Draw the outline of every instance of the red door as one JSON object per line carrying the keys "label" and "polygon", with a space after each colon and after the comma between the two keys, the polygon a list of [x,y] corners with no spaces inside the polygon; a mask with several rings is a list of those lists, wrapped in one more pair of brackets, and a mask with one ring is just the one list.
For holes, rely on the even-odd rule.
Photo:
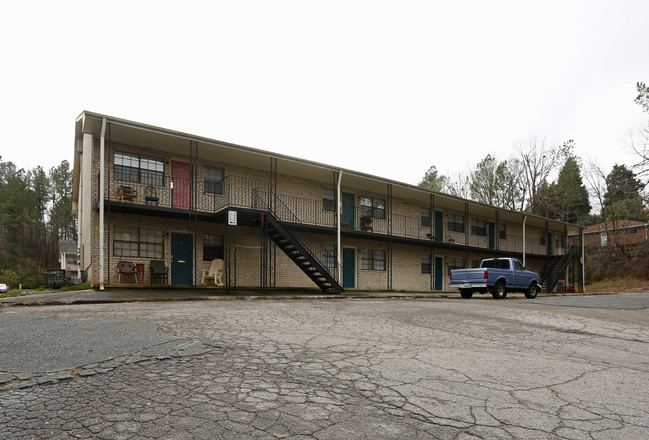
{"label": "red door", "polygon": [[173,207],[181,209],[190,209],[192,206],[192,192],[191,169],[191,165],[187,163],[177,162],[172,162],[172,173],[173,191],[172,195],[173,199]]}

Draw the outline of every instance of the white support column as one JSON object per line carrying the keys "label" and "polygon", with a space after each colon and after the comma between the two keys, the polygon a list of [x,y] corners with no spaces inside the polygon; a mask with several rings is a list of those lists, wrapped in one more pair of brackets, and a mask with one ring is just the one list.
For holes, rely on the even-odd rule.
{"label": "white support column", "polygon": [[105,140],[106,118],[102,118],[102,122],[100,138],[100,165],[99,191],[99,276],[100,290],[104,290],[104,210],[104,181],[105,167],[104,163],[105,157]]}
{"label": "white support column", "polygon": [[337,198],[336,196],[337,204],[337,218],[336,222],[337,234],[337,262],[338,281],[341,285],[343,284],[342,263],[341,235],[341,213],[342,209],[341,192],[341,188],[342,170],[339,171],[337,186]]}

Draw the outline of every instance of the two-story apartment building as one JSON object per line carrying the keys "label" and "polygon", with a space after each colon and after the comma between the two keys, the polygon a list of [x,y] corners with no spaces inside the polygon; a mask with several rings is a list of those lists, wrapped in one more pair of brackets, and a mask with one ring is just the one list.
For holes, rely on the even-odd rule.
{"label": "two-story apartment building", "polygon": [[[469,267],[486,257],[513,256],[521,259],[531,270],[545,271],[567,251],[566,236],[579,230],[577,226],[482,204],[363,173],[85,111],[76,119],[75,131],[73,207],[78,216],[81,270],[90,283],[98,287],[136,281],[117,272],[119,261],[128,261],[138,268],[137,283],[198,286],[213,260],[222,259],[225,267],[224,288],[319,288],[329,292],[353,289],[440,291],[448,286],[448,273],[450,269]],[[150,278],[151,261],[163,261],[169,277]]]}

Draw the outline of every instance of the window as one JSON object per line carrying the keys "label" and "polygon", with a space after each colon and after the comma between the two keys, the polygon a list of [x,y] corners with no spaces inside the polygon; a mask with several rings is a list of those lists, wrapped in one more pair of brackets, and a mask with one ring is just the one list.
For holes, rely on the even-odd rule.
{"label": "window", "polygon": [[336,262],[334,246],[332,245],[322,245],[322,262],[325,268],[330,269],[334,269],[336,265],[335,260]]}
{"label": "window", "polygon": [[448,270],[464,269],[465,267],[464,259],[460,258],[448,257],[447,260]]}
{"label": "window", "polygon": [[447,230],[450,232],[456,232],[463,233],[465,232],[464,225],[464,218],[462,215],[452,214],[448,214],[447,219]]}
{"label": "window", "polygon": [[205,234],[203,238],[203,261],[211,261],[215,259],[224,259],[224,236],[216,234]]}
{"label": "window", "polygon": [[361,269],[366,270],[385,271],[385,250],[367,249],[361,249]]}
{"label": "window", "polygon": [[205,166],[203,169],[203,192],[211,194],[222,195],[224,194],[224,168],[214,168]]}
{"label": "window", "polygon": [[164,163],[162,159],[147,157],[129,153],[121,152],[115,152],[114,157],[114,179],[117,180],[157,186],[163,186],[164,182]]}
{"label": "window", "polygon": [[163,231],[158,229],[153,229],[133,227],[127,227],[115,226],[114,231],[114,256],[152,258],[161,259],[164,257],[163,248]]}
{"label": "window", "polygon": [[638,234],[638,228],[630,228],[628,231],[628,235],[634,235]]}
{"label": "window", "polygon": [[322,202],[322,206],[324,211],[335,211],[335,201],[334,190],[325,188],[323,191]]}
{"label": "window", "polygon": [[522,263],[520,261],[516,260],[514,262],[514,267],[516,271],[522,271],[523,269]]}
{"label": "window", "polygon": [[499,224],[499,238],[503,240],[507,239],[506,238],[506,225],[504,224]]}
{"label": "window", "polygon": [[471,219],[471,234],[473,235],[482,236],[487,236],[486,222],[485,220],[477,219]]}
{"label": "window", "polygon": [[600,239],[600,246],[602,247],[606,247],[607,245],[607,241],[608,237],[607,232],[601,232]]}
{"label": "window", "polygon": [[431,227],[432,225],[431,214],[431,210],[428,208],[421,208],[421,226],[424,227]]}
{"label": "window", "polygon": [[488,260],[484,260],[481,267],[484,268],[504,269],[509,270],[510,268],[510,263],[508,259],[490,259]]}
{"label": "window", "polygon": [[424,274],[431,274],[431,256],[429,255],[422,255],[421,258],[421,273]]}
{"label": "window", "polygon": [[555,234],[554,237],[555,244],[555,248],[562,248],[563,246],[563,236],[560,234]]}
{"label": "window", "polygon": [[361,217],[368,216],[378,219],[385,219],[385,200],[371,197],[361,196],[360,199],[360,203],[361,207],[360,212]]}

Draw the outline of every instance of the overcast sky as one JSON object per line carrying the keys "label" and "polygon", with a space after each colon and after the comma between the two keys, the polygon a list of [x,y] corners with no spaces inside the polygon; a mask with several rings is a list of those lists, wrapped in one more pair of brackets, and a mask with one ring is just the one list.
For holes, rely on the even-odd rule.
{"label": "overcast sky", "polygon": [[634,102],[636,81],[649,82],[649,0],[573,1],[275,1],[113,1],[36,1],[4,2],[0,8],[0,35],[2,43],[0,118],[2,159],[26,168],[56,166],[63,158],[72,161],[75,117],[86,110],[361,171],[409,183],[417,183],[431,164],[447,175],[467,170],[490,152],[502,160],[514,154],[516,144],[533,136],[557,143],[574,138],[578,155],[610,169],[614,163],[632,163],[626,147],[627,132],[648,118]]}

